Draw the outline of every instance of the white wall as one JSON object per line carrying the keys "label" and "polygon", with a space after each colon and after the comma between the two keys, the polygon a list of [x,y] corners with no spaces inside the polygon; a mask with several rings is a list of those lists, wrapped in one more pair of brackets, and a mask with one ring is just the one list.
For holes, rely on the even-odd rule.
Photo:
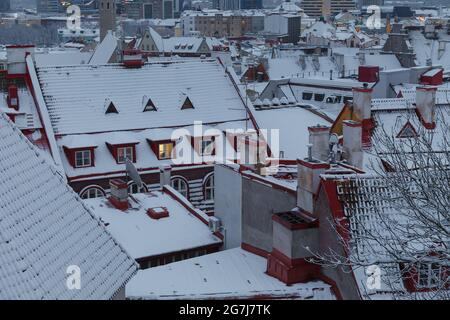
{"label": "white wall", "polygon": [[227,167],[220,165],[215,165],[214,173],[215,185],[215,207],[214,212],[215,216],[221,219],[222,225],[226,230],[225,249],[240,247],[241,243],[242,223],[242,179],[240,174],[229,167]]}

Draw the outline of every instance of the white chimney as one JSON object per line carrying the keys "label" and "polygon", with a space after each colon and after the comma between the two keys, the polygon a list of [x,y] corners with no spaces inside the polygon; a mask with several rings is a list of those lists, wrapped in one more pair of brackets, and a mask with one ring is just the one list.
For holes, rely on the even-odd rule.
{"label": "white chimney", "polygon": [[355,167],[360,168],[362,167],[362,160],[363,156],[362,149],[362,123],[350,120],[344,120],[343,123],[343,150],[345,154],[345,157],[349,164]]}
{"label": "white chimney", "polygon": [[436,92],[436,87],[416,87],[416,107],[419,114],[422,122],[426,129],[433,129],[435,126]]}
{"label": "white chimney", "polygon": [[320,175],[326,171],[329,166],[327,163],[322,162],[311,159],[304,159],[306,160],[297,159],[298,175],[297,200],[297,206],[303,210],[309,213],[314,213],[314,198],[316,193],[317,193],[320,182]]}
{"label": "white chimney", "polygon": [[166,185],[170,185],[171,179],[171,173],[172,169],[170,165],[167,164],[160,167],[160,187],[162,188]]}
{"label": "white chimney", "polygon": [[312,146],[312,158],[323,161],[327,161],[329,156],[329,141],[330,127],[319,125],[315,125],[317,126],[308,127],[309,135],[309,142]]}
{"label": "white chimney", "polygon": [[359,120],[363,121],[371,118],[371,111],[372,89],[367,87],[366,83],[364,88],[353,88],[353,109],[354,115],[356,115]]}
{"label": "white chimney", "polygon": [[11,45],[6,47],[7,53],[7,68],[8,74],[17,75],[23,75],[27,73],[26,58],[30,54],[34,61],[35,49],[35,45]]}

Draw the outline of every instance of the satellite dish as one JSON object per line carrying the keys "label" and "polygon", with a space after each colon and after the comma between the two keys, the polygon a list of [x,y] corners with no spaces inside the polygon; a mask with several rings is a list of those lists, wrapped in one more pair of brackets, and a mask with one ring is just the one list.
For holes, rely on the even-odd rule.
{"label": "satellite dish", "polygon": [[142,188],[143,184],[139,174],[136,168],[132,162],[127,158],[126,161],[126,170],[128,175],[138,187],[138,188]]}

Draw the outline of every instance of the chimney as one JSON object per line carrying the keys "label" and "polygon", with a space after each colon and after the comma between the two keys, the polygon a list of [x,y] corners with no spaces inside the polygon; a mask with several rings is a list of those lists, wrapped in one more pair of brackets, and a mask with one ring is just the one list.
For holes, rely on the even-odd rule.
{"label": "chimney", "polygon": [[128,186],[126,182],[121,179],[113,179],[109,181],[110,186],[111,194],[109,201],[112,205],[118,209],[123,211],[127,210],[129,206],[128,203]]}
{"label": "chimney", "polygon": [[353,88],[353,111],[358,120],[362,121],[366,120],[371,119],[371,111],[372,89],[368,87],[367,83],[365,83],[363,88]]}
{"label": "chimney", "polygon": [[141,68],[144,64],[143,56],[141,51],[139,50],[124,50],[123,53],[123,63],[125,67],[130,68]]}
{"label": "chimney", "polygon": [[309,142],[312,146],[312,157],[318,160],[324,161],[328,161],[330,151],[329,148],[329,141],[330,127],[319,125],[308,127],[309,135]]}
{"label": "chimney", "polygon": [[171,179],[171,173],[172,169],[170,165],[167,164],[160,167],[160,185],[161,189],[166,185],[170,185]]}
{"label": "chimney", "polygon": [[434,129],[436,125],[435,120],[435,111],[436,91],[436,87],[416,87],[416,105],[417,113],[422,123],[426,129]]}
{"label": "chimney", "polygon": [[7,71],[9,75],[23,75],[27,74],[27,70],[26,59],[29,54],[34,61],[35,49],[34,45],[11,45],[6,47],[7,53]]}
{"label": "chimney", "polygon": [[10,85],[8,88],[8,92],[7,101],[8,107],[11,108],[15,109],[17,112],[19,109],[19,105],[18,88],[14,85]]}
{"label": "chimney", "polygon": [[303,160],[297,158],[298,176],[297,199],[297,206],[303,210],[309,213],[314,213],[314,198],[319,186],[320,182],[320,176],[329,166],[327,163],[312,159],[311,152],[310,154],[311,149],[309,149],[309,157]]}
{"label": "chimney", "polygon": [[362,123],[350,120],[344,120],[343,123],[343,150],[345,154],[345,157],[349,164],[355,167],[360,168],[362,167]]}

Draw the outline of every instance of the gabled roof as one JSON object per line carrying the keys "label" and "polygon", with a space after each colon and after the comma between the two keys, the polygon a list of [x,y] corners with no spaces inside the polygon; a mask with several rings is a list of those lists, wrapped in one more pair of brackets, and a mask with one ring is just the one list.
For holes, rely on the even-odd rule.
{"label": "gabled roof", "polygon": [[[173,62],[147,63],[139,69],[128,69],[119,64],[97,65],[84,65],[60,67],[37,68],[39,80],[55,134],[67,134],[101,132],[191,125],[197,120],[205,123],[233,121],[247,118],[243,103],[233,84],[225,74],[223,68],[216,61],[207,59],[203,60],[194,60]],[[181,116],[180,105],[179,92],[184,92],[195,105],[195,111],[186,113]],[[149,96],[158,108],[158,112],[143,112],[143,95]],[[106,97],[119,108],[119,114],[113,116],[105,114],[104,106]]]}
{"label": "gabled roof", "polygon": [[[121,246],[116,242],[67,184],[59,173],[4,115],[0,115],[0,175],[2,179],[0,186],[0,299],[108,299],[114,296],[136,271],[136,265]],[[81,271],[81,290],[69,290],[66,286],[67,268],[72,265],[77,265]]]}
{"label": "gabled roof", "polygon": [[117,48],[118,44],[118,40],[112,32],[108,30],[108,32],[103,40],[96,48],[94,53],[88,63],[92,65],[101,64],[106,64],[110,61],[114,54]]}

